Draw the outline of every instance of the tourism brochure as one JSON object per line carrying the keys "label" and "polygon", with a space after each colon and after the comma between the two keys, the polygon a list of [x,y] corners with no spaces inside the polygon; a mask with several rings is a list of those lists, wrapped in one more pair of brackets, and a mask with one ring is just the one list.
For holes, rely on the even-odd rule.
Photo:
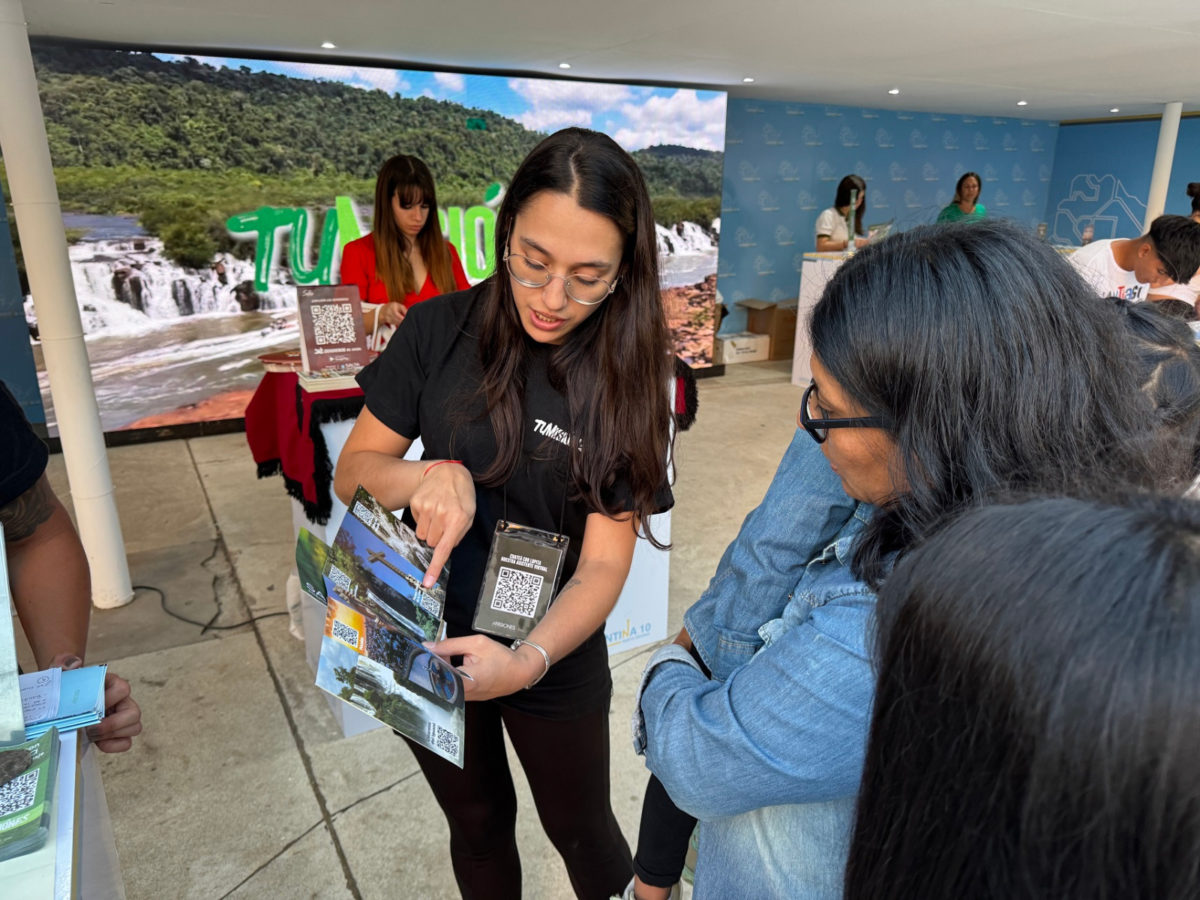
{"label": "tourism brochure", "polygon": [[106,664],[65,670],[54,668],[20,675],[19,680],[25,728],[25,738],[30,740],[39,736],[54,726],[60,733],[97,724],[105,715],[104,692]]}
{"label": "tourism brochure", "polygon": [[38,738],[0,748],[0,861],[36,850],[44,844],[49,833],[59,746],[58,732],[52,727]]}
{"label": "tourism brochure", "polygon": [[303,373],[333,372],[350,373],[366,365],[370,360],[360,302],[357,287],[344,285],[302,285],[296,287],[302,369]]}
{"label": "tourism brochure", "polygon": [[[421,583],[433,550],[360,486],[331,545],[326,546],[309,532],[302,532],[297,545],[297,561],[302,589],[326,603],[326,615],[315,684],[456,765],[462,767],[465,714],[462,676],[454,667],[426,649],[423,642],[436,640],[442,633],[448,569],[444,569],[436,584],[427,590]],[[319,569],[321,585],[314,584]]]}

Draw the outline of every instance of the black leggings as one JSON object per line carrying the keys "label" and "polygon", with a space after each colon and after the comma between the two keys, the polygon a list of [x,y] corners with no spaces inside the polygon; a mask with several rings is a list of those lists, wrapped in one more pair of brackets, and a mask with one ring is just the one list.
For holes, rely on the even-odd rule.
{"label": "black leggings", "polygon": [[408,741],[450,825],[452,869],[464,900],[483,898],[511,900],[521,897],[521,868],[515,837],[516,799],[502,733],[506,730],[526,774],[543,828],[564,860],[576,896],[582,900],[604,900],[623,891],[633,874],[630,850],[611,809],[610,796],[608,711],[605,706],[575,719],[560,721],[518,712],[492,701],[466,703],[465,757],[463,770]]}
{"label": "black leggings", "polygon": [[689,839],[698,820],[677,808],[656,776],[651,775],[645,793],[639,831],[637,851],[633,865],[637,876],[647,885],[665,888],[677,884],[684,868]]}

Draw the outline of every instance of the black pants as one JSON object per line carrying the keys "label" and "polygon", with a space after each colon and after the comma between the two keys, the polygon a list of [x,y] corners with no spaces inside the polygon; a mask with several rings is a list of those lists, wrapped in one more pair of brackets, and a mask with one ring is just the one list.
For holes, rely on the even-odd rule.
{"label": "black pants", "polygon": [[633,863],[636,874],[647,885],[658,887],[670,887],[679,881],[684,867],[689,840],[697,820],[677,808],[656,776],[651,775],[645,793],[639,831],[637,850]]}
{"label": "black pants", "polygon": [[564,861],[576,896],[582,900],[607,900],[613,894],[621,894],[633,874],[631,854],[612,811],[610,797],[608,707],[562,722],[519,712],[490,700],[466,704],[465,757],[463,770],[415,744],[408,742],[448,821],[451,835],[451,856],[456,879],[464,900],[483,898],[515,900],[521,896],[521,868],[515,837],[516,799],[501,729],[506,730],[528,779],[542,826]]}

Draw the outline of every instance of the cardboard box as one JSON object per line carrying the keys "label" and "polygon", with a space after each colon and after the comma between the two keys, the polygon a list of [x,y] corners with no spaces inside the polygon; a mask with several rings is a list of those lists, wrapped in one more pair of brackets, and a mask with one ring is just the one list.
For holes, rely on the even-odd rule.
{"label": "cardboard box", "polygon": [[714,349],[714,364],[729,364],[765,360],[769,359],[770,337],[764,334],[754,334],[747,331],[733,334],[717,336]]}
{"label": "cardboard box", "polygon": [[755,299],[740,300],[736,304],[747,310],[747,330],[752,333],[769,335],[770,339],[768,359],[773,360],[792,359],[797,323],[797,302],[778,304],[774,302]]}

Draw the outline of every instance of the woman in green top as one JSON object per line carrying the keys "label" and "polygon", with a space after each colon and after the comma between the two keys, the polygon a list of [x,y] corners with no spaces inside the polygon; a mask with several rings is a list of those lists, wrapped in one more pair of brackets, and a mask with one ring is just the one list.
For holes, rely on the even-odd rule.
{"label": "woman in green top", "polygon": [[963,221],[975,221],[986,217],[986,207],[978,201],[981,188],[981,178],[977,173],[967,172],[961,176],[956,184],[955,194],[952,202],[940,211],[936,221],[939,223]]}

